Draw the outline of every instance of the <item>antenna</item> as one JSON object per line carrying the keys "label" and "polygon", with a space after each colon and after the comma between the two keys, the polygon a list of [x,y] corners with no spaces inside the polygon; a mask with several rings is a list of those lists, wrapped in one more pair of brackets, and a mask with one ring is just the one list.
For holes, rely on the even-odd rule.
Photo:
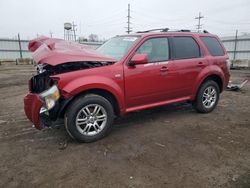
{"label": "antenna", "polygon": [[127,22],[127,27],[124,27],[128,30],[126,31],[129,35],[130,32],[132,32],[132,28],[129,26],[131,25],[130,18],[131,20],[130,11],[130,4],[128,4],[128,9]]}
{"label": "antenna", "polygon": [[199,12],[199,16],[194,18],[198,20],[197,29],[197,31],[200,32],[202,28],[201,19],[205,17],[201,15],[201,12]]}

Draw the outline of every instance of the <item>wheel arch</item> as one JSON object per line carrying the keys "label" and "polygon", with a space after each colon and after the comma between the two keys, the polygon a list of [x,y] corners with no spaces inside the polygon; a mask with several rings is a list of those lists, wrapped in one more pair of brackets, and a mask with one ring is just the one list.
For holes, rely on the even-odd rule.
{"label": "wheel arch", "polygon": [[213,75],[210,75],[204,78],[199,87],[200,88],[202,84],[208,80],[212,80],[216,82],[218,85],[220,90],[220,94],[223,90],[223,82],[221,77],[220,76],[216,74],[211,74]]}
{"label": "wheel arch", "polygon": [[209,74],[211,75],[207,75],[203,77],[195,89],[194,93],[193,91],[194,95],[192,96],[192,100],[195,100],[197,96],[197,94],[199,90],[203,83],[204,83],[209,80],[213,80],[214,81],[218,84],[220,90],[220,94],[223,90],[223,78],[218,74]]}
{"label": "wheel arch", "polygon": [[118,116],[121,114],[121,105],[118,100],[113,93],[105,89],[99,88],[92,88],[80,92],[75,95],[69,99],[63,104],[61,110],[60,108],[59,116],[62,117],[63,117],[66,111],[66,110],[71,103],[80,97],[84,96],[88,94],[94,94],[99,95],[103,97],[108,100],[111,104],[113,106],[115,115]]}

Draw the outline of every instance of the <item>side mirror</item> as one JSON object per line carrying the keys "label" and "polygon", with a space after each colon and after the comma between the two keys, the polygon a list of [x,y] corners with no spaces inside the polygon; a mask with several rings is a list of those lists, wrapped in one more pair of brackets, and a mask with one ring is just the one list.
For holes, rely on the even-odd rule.
{"label": "side mirror", "polygon": [[134,55],[130,61],[131,62],[131,66],[132,65],[147,64],[148,62],[148,58],[147,54],[138,54]]}

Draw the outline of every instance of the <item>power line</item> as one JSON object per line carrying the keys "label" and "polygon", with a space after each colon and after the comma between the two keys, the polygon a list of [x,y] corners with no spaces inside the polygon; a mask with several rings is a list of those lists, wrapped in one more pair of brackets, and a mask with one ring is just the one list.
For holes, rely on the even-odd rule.
{"label": "power line", "polygon": [[149,19],[155,22],[155,21],[158,22],[182,22],[191,21],[191,19],[189,18],[181,18],[167,19],[164,17],[154,15],[156,14],[151,14],[144,11],[136,10],[137,11],[131,10],[132,13],[135,14],[138,19],[148,20],[146,21],[150,20]]}
{"label": "power line", "polygon": [[127,22],[127,27],[124,27],[128,30],[126,31],[128,34],[133,31],[132,30],[132,29],[130,25],[131,25],[131,23],[130,18],[131,20],[130,11],[130,4],[128,4],[128,9]]}
{"label": "power line", "polygon": [[208,21],[216,22],[217,23],[227,25],[249,25],[250,23],[250,22],[235,21],[233,23],[232,21],[230,22],[222,20],[212,19],[208,19]]}
{"label": "power line", "polygon": [[111,24],[115,24],[124,23],[122,24],[126,23],[120,20],[122,19],[118,18],[113,18],[115,19],[107,20],[106,21],[101,23],[101,22],[97,24],[91,24],[93,23],[88,24],[87,22],[86,26],[92,27],[93,26],[100,26],[98,25],[105,26]]}
{"label": "power line", "polygon": [[201,15],[201,12],[199,12],[199,16],[194,18],[198,20],[197,28],[198,32],[200,32],[202,28],[201,19],[205,17]]}
{"label": "power line", "polygon": [[[107,20],[111,20],[115,18],[115,19],[119,18],[119,16],[121,16],[124,12],[125,14],[125,10],[123,9],[115,11],[111,14],[95,20],[88,20],[87,23],[90,23],[96,25],[96,24],[98,25],[100,23],[107,22]],[[120,19],[121,21],[122,17],[120,17]]]}

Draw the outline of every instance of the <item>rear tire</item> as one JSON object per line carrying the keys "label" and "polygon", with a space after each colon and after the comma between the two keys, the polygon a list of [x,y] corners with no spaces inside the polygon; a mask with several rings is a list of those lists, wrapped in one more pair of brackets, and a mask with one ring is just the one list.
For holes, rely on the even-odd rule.
{"label": "rear tire", "polygon": [[213,80],[209,80],[205,82],[204,82],[199,89],[197,94],[196,99],[194,103],[194,107],[198,112],[203,113],[208,113],[214,110],[215,106],[216,107],[219,100],[220,92],[218,84],[214,81]]}
{"label": "rear tire", "polygon": [[73,101],[67,109],[65,116],[65,126],[67,131],[71,137],[80,142],[93,142],[100,139],[104,137],[111,131],[112,125],[114,118],[114,111],[112,106],[110,102],[105,98],[101,96],[93,94],[87,94],[87,95],[80,97]]}

